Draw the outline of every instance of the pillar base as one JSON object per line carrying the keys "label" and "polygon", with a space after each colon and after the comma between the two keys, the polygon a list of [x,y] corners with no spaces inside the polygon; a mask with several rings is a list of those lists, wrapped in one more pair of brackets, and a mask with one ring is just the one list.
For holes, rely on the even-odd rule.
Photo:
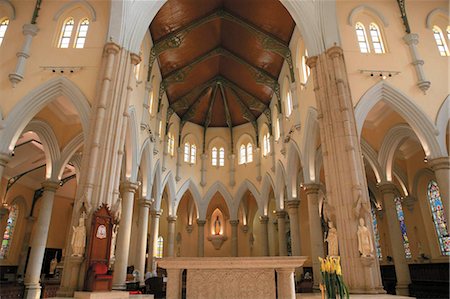
{"label": "pillar base", "polygon": [[124,282],[123,284],[113,284],[112,287],[113,290],[120,290],[118,291],[126,290],[126,286]]}
{"label": "pillar base", "polygon": [[26,285],[24,298],[27,299],[40,299],[41,291],[41,287],[39,283],[38,284],[34,284]]}
{"label": "pillar base", "polygon": [[409,289],[408,284],[402,283],[397,283],[396,288],[396,295],[407,296],[409,296]]}

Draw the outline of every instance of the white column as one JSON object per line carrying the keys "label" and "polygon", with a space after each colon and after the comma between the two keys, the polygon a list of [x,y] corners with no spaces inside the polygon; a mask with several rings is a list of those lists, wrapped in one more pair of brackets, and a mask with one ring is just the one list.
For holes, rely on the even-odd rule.
{"label": "white column", "polygon": [[447,220],[447,228],[448,228],[450,216],[450,192],[449,188],[450,176],[450,157],[439,157],[441,158],[436,158],[429,161],[430,166],[434,172],[438,184],[442,202],[444,206],[445,212],[445,216]]}
{"label": "white column", "polygon": [[14,73],[9,74],[9,79],[13,87],[18,83],[22,81],[24,77],[26,59],[30,57],[30,50],[33,37],[38,33],[39,29],[36,24],[24,24],[23,27],[23,35],[25,36],[25,40],[23,45],[21,51],[16,54],[18,58],[16,69]]}
{"label": "white column", "polygon": [[168,257],[173,257],[174,255],[175,234],[176,222],[177,216],[169,216],[167,217],[168,223]]}
{"label": "white column", "polygon": [[24,283],[26,288],[25,291],[25,299],[40,299],[41,289],[39,282],[46,245],[51,218],[54,199],[55,194],[60,185],[59,182],[46,181],[41,184],[44,190],[41,200],[40,198],[41,204],[34,232],[32,239],[30,255],[29,259]]}
{"label": "white column", "polygon": [[384,204],[384,208],[389,228],[389,235],[395,267],[396,277],[397,277],[396,294],[399,295],[408,296],[409,294],[408,286],[411,282],[408,264],[406,260],[403,242],[403,239],[397,214],[394,200],[396,196],[396,188],[394,184],[387,182],[379,184],[380,190],[383,195]]}
{"label": "white column", "polygon": [[320,184],[306,184],[304,186],[307,197],[308,214],[310,237],[311,258],[313,267],[313,275],[314,287],[317,289],[321,280],[320,263],[318,257],[324,257],[323,237],[319,212],[318,192],[320,189]]}
{"label": "white column", "polygon": [[278,229],[279,250],[279,255],[282,256],[287,256],[288,252],[287,252],[286,231],[286,213],[284,210],[280,210],[276,212]]}
{"label": "white column", "polygon": [[161,211],[151,210],[151,228],[149,242],[148,250],[149,250],[148,254],[147,265],[147,271],[152,272],[156,271],[156,268],[153,267],[154,263],[154,257],[156,254],[157,242],[159,235],[159,227],[160,217],[162,213]]}
{"label": "white column", "polygon": [[407,33],[403,38],[405,42],[409,47],[412,58],[413,59],[412,64],[415,68],[418,80],[417,85],[424,93],[428,90],[431,85],[431,82],[427,80],[423,68],[424,60],[422,60],[418,52],[417,45],[419,41],[419,35],[412,33]]}
{"label": "white column", "polygon": [[268,256],[269,254],[268,229],[268,225],[269,217],[265,215],[261,216],[260,215],[259,219],[261,226],[261,240],[262,256]]}
{"label": "white column", "polygon": [[238,255],[238,228],[239,220],[230,220],[231,230],[231,256],[233,257],[237,257]]}
{"label": "white column", "polygon": [[19,263],[18,267],[17,274],[23,277],[25,274],[26,259],[27,259],[28,250],[30,243],[31,235],[33,226],[35,221],[36,221],[36,217],[28,216],[24,218],[26,219],[26,224],[25,233],[23,239],[21,240],[22,244],[21,252],[19,258]]}
{"label": "white column", "polygon": [[126,271],[128,263],[129,250],[131,233],[134,194],[138,188],[138,184],[134,182],[126,181],[121,183],[120,188],[122,199],[122,212],[118,234],[117,238],[115,260],[113,279],[113,289],[125,289],[126,275]]}
{"label": "white column", "polygon": [[299,228],[298,213],[298,209],[300,202],[299,200],[290,200],[286,202],[286,203],[288,210],[290,222],[291,241],[292,247],[292,255],[295,256],[300,256],[300,235]]}
{"label": "white column", "polygon": [[181,169],[181,159],[183,155],[183,152],[181,147],[179,146],[177,149],[176,166],[176,176],[175,178],[177,182],[181,180],[180,167]]}
{"label": "white column", "polygon": [[138,233],[137,255],[136,262],[136,268],[140,273],[140,281],[143,285],[145,281],[145,256],[146,252],[147,242],[148,223],[149,209],[151,204],[150,200],[144,198],[140,200],[139,222]]}
{"label": "white column", "polygon": [[206,220],[203,220],[197,219],[198,233],[198,257],[203,257],[204,255],[204,229],[206,222]]}
{"label": "white column", "polygon": [[292,99],[293,108],[292,115],[294,122],[294,126],[296,130],[300,130],[301,126],[300,116],[299,105],[299,101],[298,96],[296,83],[294,82],[290,84],[290,87]]}
{"label": "white column", "polygon": [[295,299],[296,297],[295,289],[294,268],[291,269],[287,268],[283,268],[281,269],[276,269],[277,275],[277,285],[278,299]]}

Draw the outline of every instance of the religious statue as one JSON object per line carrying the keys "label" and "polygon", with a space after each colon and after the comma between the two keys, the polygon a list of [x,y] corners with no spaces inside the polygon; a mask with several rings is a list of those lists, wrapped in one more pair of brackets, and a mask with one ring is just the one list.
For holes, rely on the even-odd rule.
{"label": "religious statue", "polygon": [[215,235],[220,235],[221,226],[221,222],[220,221],[219,216],[217,216],[215,221],[214,223],[214,227]]}
{"label": "religious statue", "polygon": [[357,232],[358,242],[358,249],[361,254],[361,256],[366,257],[372,257],[373,255],[373,244],[371,236],[371,232],[369,230],[365,225],[365,222],[363,218],[359,218],[359,224]]}
{"label": "religious statue", "polygon": [[122,206],[122,201],[121,197],[118,197],[112,209],[115,222],[115,223],[119,223],[121,218]]}
{"label": "religious statue", "polygon": [[328,227],[329,227],[327,236],[325,240],[328,244],[328,256],[338,256],[338,245],[337,230],[334,226],[333,222],[331,221],[328,222]]}
{"label": "religious statue", "polygon": [[58,263],[57,258],[57,251],[55,254],[55,257],[52,259],[50,263],[49,274],[54,274]]}
{"label": "religious statue", "polygon": [[86,229],[84,221],[86,219],[84,218],[86,214],[83,212],[80,216],[79,220],[79,224],[77,227],[73,226],[73,233],[71,242],[72,248],[72,256],[79,256],[79,257],[83,256],[86,244]]}
{"label": "religious statue", "polygon": [[114,260],[115,258],[115,253],[116,241],[118,229],[118,225],[116,224],[114,224],[112,231],[111,243],[110,252],[110,260]]}

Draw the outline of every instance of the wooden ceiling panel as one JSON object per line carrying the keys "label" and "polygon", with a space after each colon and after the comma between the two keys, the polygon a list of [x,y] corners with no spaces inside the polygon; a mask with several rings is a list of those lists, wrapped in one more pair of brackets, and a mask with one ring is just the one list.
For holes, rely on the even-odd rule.
{"label": "wooden ceiling panel", "polygon": [[209,14],[222,5],[223,0],[168,0],[161,8],[155,17],[150,27],[151,34],[154,41],[158,41],[162,37],[187,25],[193,21],[201,18]]}
{"label": "wooden ceiling panel", "polygon": [[193,118],[188,121],[190,121],[194,123],[201,124],[203,124],[206,117],[212,96],[213,90],[213,88],[209,88],[207,93],[199,98],[200,103],[196,112]]}
{"label": "wooden ceiling panel", "polygon": [[226,121],[225,108],[223,100],[221,95],[220,90],[218,90],[212,111],[211,123],[210,126],[213,127],[226,127]]}
{"label": "wooden ceiling panel", "polygon": [[232,120],[233,126],[237,126],[249,122],[243,116],[243,112],[238,101],[235,96],[233,92],[231,92],[229,88],[225,88],[225,93],[229,109],[232,116]]}

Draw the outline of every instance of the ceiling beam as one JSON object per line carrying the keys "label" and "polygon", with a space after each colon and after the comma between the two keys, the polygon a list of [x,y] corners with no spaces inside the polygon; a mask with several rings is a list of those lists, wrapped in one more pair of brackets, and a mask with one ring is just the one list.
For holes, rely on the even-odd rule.
{"label": "ceiling beam", "polygon": [[246,105],[252,110],[259,111],[257,112],[262,113],[268,106],[268,104],[264,103],[262,100],[246,91],[242,88],[236,83],[224,77],[220,76],[219,79],[220,80],[226,85],[233,89],[238,91],[240,94],[244,94],[248,99],[249,97],[251,102]]}
{"label": "ceiling beam", "polygon": [[217,83],[220,89],[224,106],[225,110],[226,122],[230,130],[230,134],[231,150],[231,154],[235,153],[234,152],[233,132],[233,126],[231,116],[229,109],[228,104],[223,86],[224,85],[220,82]]}
{"label": "ceiling beam", "polygon": [[190,105],[190,101],[189,100],[192,96],[197,94],[199,93],[205,88],[212,85],[216,84],[217,80],[215,76],[213,79],[211,79],[204,83],[192,89],[187,93],[181,97],[177,100],[171,103],[170,106],[171,107],[176,111],[187,109],[188,109]]}
{"label": "ceiling beam", "polygon": [[204,123],[203,140],[203,153],[205,153],[206,149],[206,133],[207,129],[209,126],[211,121],[212,113],[213,106],[216,98],[216,95],[218,87],[217,80],[215,83],[215,87],[213,91],[212,97],[209,105],[206,118]]}
{"label": "ceiling beam", "polygon": [[292,59],[292,55],[288,44],[285,43],[277,37],[262,30],[253,24],[222,9],[219,9],[212,12],[211,14],[199,19],[195,20],[183,27],[168,34],[157,41],[155,43],[150,52],[148,73],[147,80],[149,80],[154,62],[160,54],[167,50],[180,47],[186,35],[195,28],[218,18],[225,19],[240,25],[240,26],[244,28],[259,40],[263,49],[279,55],[285,59],[290,69],[291,81],[295,83],[294,66]]}
{"label": "ceiling beam", "polygon": [[210,87],[211,86],[206,86],[202,91],[194,102],[189,108],[187,112],[182,116],[182,123],[184,126],[184,123],[188,121],[194,117],[201,101],[200,101],[203,96],[207,93]]}

